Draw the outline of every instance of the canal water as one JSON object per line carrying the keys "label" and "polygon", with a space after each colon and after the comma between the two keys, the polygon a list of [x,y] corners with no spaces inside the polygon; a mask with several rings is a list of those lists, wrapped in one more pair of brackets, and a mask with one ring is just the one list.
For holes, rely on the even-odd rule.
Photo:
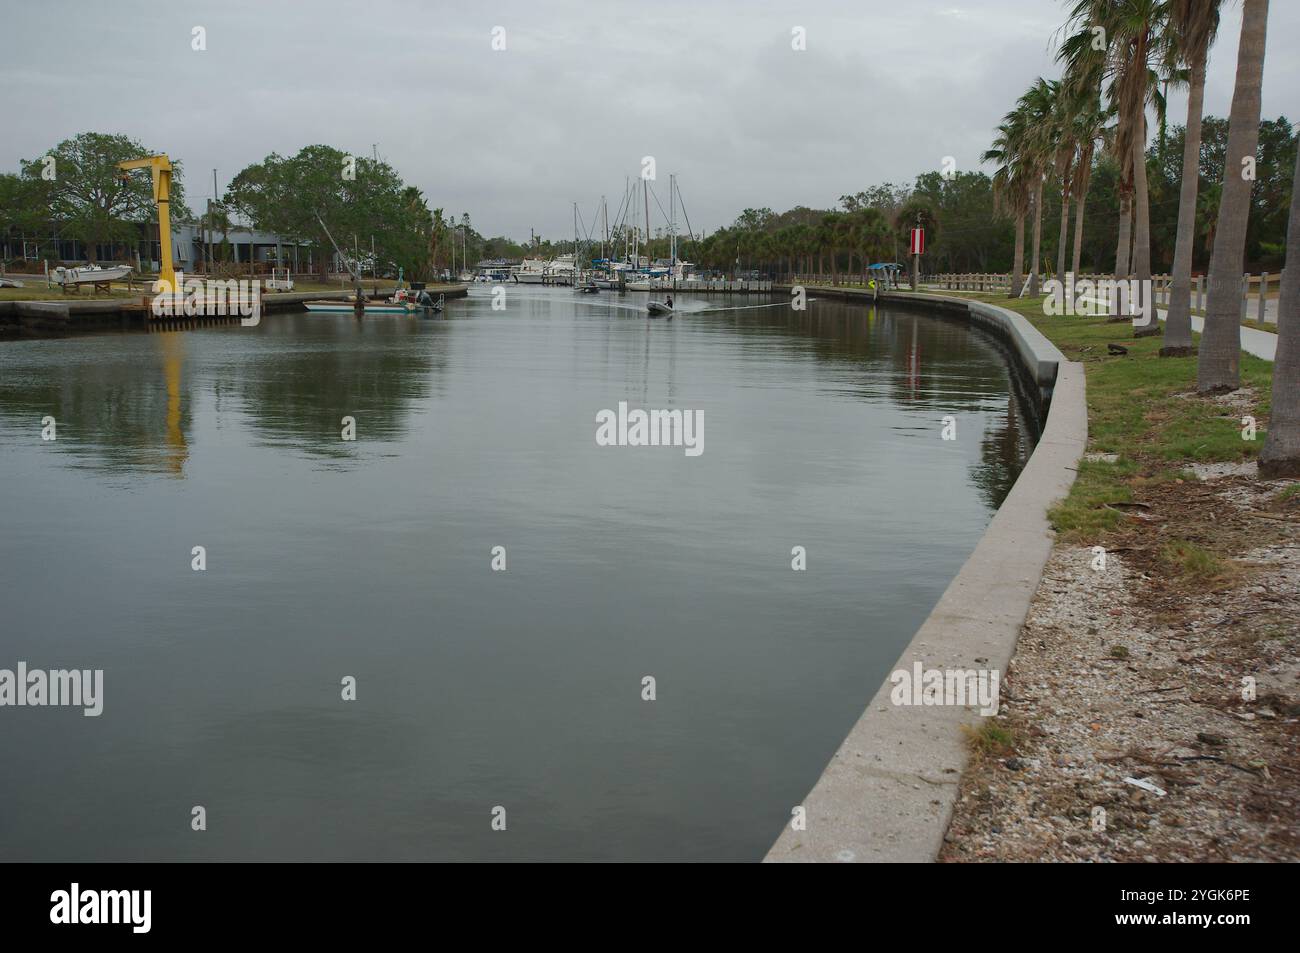
{"label": "canal water", "polygon": [[[500,311],[487,293],[451,303],[439,319],[279,314],[254,327],[0,343],[0,669],[103,669],[102,715],[70,707],[0,707],[0,860],[759,860],[974,545],[1023,464],[1031,440],[998,343],[955,321],[821,300],[801,312],[752,297],[681,298],[675,321],[645,319],[645,294],[576,296],[568,289],[511,288]],[[596,414],[637,407],[702,412],[702,454],[671,446],[597,446]],[[806,551],[806,570],[792,570],[795,546]],[[494,547],[504,547],[505,571],[493,571]],[[345,416],[355,419],[355,440],[342,440]],[[955,439],[943,440],[944,416],[954,417]]]}

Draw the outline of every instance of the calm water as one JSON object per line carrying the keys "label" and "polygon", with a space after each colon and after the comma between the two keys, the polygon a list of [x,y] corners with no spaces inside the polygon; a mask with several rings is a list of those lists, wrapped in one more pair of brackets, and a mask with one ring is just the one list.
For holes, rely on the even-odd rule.
{"label": "calm water", "polygon": [[[174,859],[760,859],[983,531],[1027,453],[1025,430],[996,344],[956,323],[818,300],[804,313],[718,297],[671,322],[643,319],[644,294],[576,299],[568,289],[516,289],[501,313],[484,297],[450,303],[444,318],[275,315],[257,327],[0,343],[0,668],[103,668],[105,708],[97,719],[70,708],[0,708],[0,858],[56,860]],[[692,459],[679,448],[597,447],[594,415],[626,399],[633,407],[702,409],[705,452]],[[208,831],[190,831],[191,806],[206,807]],[[507,572],[490,571],[491,547],[506,546]],[[790,570],[794,545],[807,547],[808,571]],[[957,440],[939,439],[943,415],[957,417]],[[193,546],[207,547],[207,572],[191,571]],[[41,441],[42,416],[57,418],[57,441]],[[342,416],[356,417],[357,441],[340,440]],[[357,678],[357,700],[340,699],[343,676]],[[490,829],[496,805],[506,808],[507,831]],[[641,700],[645,675],[656,678],[656,701]]]}

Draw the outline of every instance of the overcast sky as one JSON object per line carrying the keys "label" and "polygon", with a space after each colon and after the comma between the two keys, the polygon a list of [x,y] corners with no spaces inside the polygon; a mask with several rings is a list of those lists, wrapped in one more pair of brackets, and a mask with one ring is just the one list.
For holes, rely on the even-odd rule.
{"label": "overcast sky", "polygon": [[[79,131],[123,133],[183,161],[190,195],[210,191],[214,166],[222,188],[246,164],[318,142],[368,156],[373,148],[448,213],[469,212],[481,233],[527,239],[530,227],[551,238],[571,237],[573,200],[589,223],[604,194],[612,215],[644,155],[656,157],[659,195],[667,205],[667,174],[675,171],[694,231],[729,224],[744,207],[832,206],[842,194],[887,181],[904,183],[953,155],[960,170],[975,167],[997,121],[1037,75],[1058,76],[1051,45],[1066,8],[1060,0],[851,0],[847,2],[743,0],[435,3],[233,0],[217,3],[21,3],[4,0],[0,15],[0,168],[9,171]],[[1272,3],[1262,113],[1300,121],[1300,2]],[[1210,64],[1205,111],[1226,116],[1230,104],[1241,5],[1231,1]],[[806,51],[791,50],[792,28],[806,29]],[[206,51],[191,49],[194,26],[206,28]],[[492,50],[493,27],[504,27],[505,51]],[[1171,122],[1185,117],[1185,98],[1171,101]]]}

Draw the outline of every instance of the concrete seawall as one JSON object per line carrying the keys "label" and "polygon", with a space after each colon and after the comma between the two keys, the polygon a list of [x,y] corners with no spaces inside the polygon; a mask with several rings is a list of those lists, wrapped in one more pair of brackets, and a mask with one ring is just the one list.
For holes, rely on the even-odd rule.
{"label": "concrete seawall", "polygon": [[[206,323],[238,323],[239,316],[154,318],[149,313],[149,295],[82,300],[72,295],[65,299],[0,301],[0,338],[6,331],[53,336],[108,329],[137,330],[147,329],[150,325],[181,324],[200,326]],[[352,297],[351,288],[335,291],[262,293],[262,311],[273,312],[298,309],[306,302]],[[432,296],[444,295],[448,299],[468,296],[468,286],[464,284],[429,287]],[[392,290],[366,291],[363,285],[363,296],[370,300],[388,297]]]}
{"label": "concrete seawall", "polygon": [[[1047,413],[1042,434],[1027,464],[972,553],[891,669],[911,671],[917,662],[926,670],[1006,670],[1053,542],[1046,516],[1048,508],[1068,492],[1088,436],[1083,365],[1069,361],[1023,317],[1000,307],[936,295],[880,295],[880,303],[963,315],[1004,339],[1023,372],[1043,391]],[[983,720],[975,706],[902,706],[891,703],[891,682],[886,678],[805,799],[806,829],[797,831],[787,824],[765,858],[765,862],[930,862],[937,856],[952,813],[959,779],[969,757],[963,727]],[[810,287],[818,295],[870,300],[868,292]]]}

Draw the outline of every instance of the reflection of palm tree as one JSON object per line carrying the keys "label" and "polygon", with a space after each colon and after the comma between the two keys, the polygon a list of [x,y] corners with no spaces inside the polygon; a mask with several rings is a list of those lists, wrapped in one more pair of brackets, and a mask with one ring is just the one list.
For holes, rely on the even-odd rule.
{"label": "reflection of palm tree", "polygon": [[1009,492],[1024,465],[1028,447],[1026,428],[1020,399],[1014,387],[1007,397],[1005,418],[1000,424],[987,428],[982,437],[980,447],[981,464],[970,467],[970,478],[991,510],[999,507]]}

